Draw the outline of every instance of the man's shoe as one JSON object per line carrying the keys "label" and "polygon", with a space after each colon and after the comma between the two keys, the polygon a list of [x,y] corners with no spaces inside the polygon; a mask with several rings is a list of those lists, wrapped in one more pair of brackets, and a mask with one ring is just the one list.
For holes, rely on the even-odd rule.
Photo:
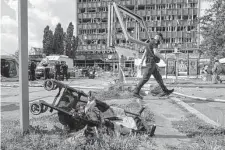
{"label": "man's shoe", "polygon": [[143,99],[143,97],[136,93],[133,93],[133,96],[140,99]]}
{"label": "man's shoe", "polygon": [[174,92],[174,89],[170,90],[164,91],[158,95],[159,97],[168,96]]}

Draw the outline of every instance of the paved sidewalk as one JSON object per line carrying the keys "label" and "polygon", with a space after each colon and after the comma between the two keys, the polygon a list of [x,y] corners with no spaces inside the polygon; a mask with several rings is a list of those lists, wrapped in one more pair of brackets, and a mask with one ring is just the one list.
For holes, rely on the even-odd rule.
{"label": "paved sidewalk", "polygon": [[167,149],[168,146],[173,146],[177,147],[184,142],[189,142],[190,139],[185,135],[181,133],[176,129],[172,127],[172,121],[176,121],[183,120],[185,117],[186,113],[182,110],[169,99],[159,99],[158,97],[154,97],[149,95],[145,97],[144,98],[144,105],[150,108],[150,110],[154,113],[155,117],[155,124],[158,125],[156,129],[155,134],[154,140],[156,143],[156,149],[158,149],[162,150]]}

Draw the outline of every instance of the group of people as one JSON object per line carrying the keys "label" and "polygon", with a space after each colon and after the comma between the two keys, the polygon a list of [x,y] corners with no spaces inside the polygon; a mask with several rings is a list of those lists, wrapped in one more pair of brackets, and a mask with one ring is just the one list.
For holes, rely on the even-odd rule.
{"label": "group of people", "polygon": [[[61,61],[61,64],[60,61],[56,61],[55,66],[55,75],[54,76],[56,80],[61,80],[62,79],[63,82],[64,80],[65,76],[67,81],[68,81],[68,66],[65,61]],[[62,78],[61,79],[61,74],[62,74]]]}
{"label": "group of people", "polygon": [[[56,61],[55,63],[54,70],[55,70],[54,77],[57,80],[62,80],[60,79],[64,80],[65,76],[67,81],[68,81],[68,66],[65,61],[61,61],[61,64],[60,61]],[[49,59],[45,56],[47,55],[43,54],[43,61],[42,59],[41,64],[44,68],[44,76],[45,80],[48,79],[50,79],[50,72]],[[61,75],[63,75],[62,79],[61,76]]]}
{"label": "group of people", "polygon": [[220,78],[220,74],[224,71],[223,68],[222,64],[220,63],[218,58],[216,56],[214,59],[214,63],[211,69],[208,65],[204,65],[203,69],[202,69],[201,73],[205,75],[203,79],[206,80],[207,80],[207,76],[214,77],[211,79],[210,77],[210,80],[212,80],[212,82],[216,84],[217,83],[219,82],[222,83],[222,79]]}
{"label": "group of people", "polygon": [[[54,77],[56,80],[60,80],[61,78],[63,81],[65,77],[67,81],[68,79],[68,66],[65,61],[61,61],[61,64],[60,61],[56,61],[54,67]],[[50,68],[51,68],[49,60],[44,53],[42,56],[43,58],[41,62],[40,63],[43,68],[44,66],[44,79],[47,80],[45,79],[50,79]],[[35,77],[36,63],[34,61],[31,61],[30,65],[29,63],[29,79],[33,81],[37,79]],[[62,79],[61,77],[62,74]]]}

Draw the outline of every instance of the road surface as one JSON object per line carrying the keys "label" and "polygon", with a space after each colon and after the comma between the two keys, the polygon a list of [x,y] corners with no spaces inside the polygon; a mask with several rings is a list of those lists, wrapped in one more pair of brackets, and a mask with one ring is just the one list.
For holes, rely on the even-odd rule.
{"label": "road surface", "polygon": [[[225,126],[225,103],[211,102],[198,101],[186,98],[181,98],[180,96],[181,100],[182,100],[199,111],[213,120],[224,126]],[[2,117],[5,118],[9,117],[8,119],[10,118],[8,114],[10,114],[14,113],[18,118],[19,106],[19,88],[17,87],[2,87],[1,90],[1,109]],[[177,92],[192,96],[199,96],[197,97],[224,99],[225,101],[225,93],[223,88],[185,88],[179,87],[174,89]],[[79,87],[89,87],[105,89],[109,83],[109,79],[79,79],[67,81],[63,82],[70,85],[70,86]],[[42,87],[30,87],[29,90],[29,101],[31,102],[42,99],[50,103],[53,101],[55,95],[56,95],[57,91],[47,91]],[[87,92],[92,89],[81,89],[85,92]]]}

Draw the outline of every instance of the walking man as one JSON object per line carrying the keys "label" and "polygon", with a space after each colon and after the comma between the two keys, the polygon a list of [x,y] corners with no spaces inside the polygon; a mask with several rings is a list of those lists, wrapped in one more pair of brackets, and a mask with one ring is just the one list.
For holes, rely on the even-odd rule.
{"label": "walking man", "polygon": [[160,60],[161,59],[165,62],[166,62],[165,58],[160,54],[158,50],[158,46],[161,42],[163,40],[163,36],[161,33],[157,33],[157,35],[148,43],[146,43],[145,47],[145,51],[141,60],[140,68],[141,67],[142,67],[144,59],[146,58],[146,67],[144,71],[143,77],[136,87],[133,92],[133,96],[139,98],[143,99],[142,98],[139,94],[140,91],[143,86],[150,78],[150,77],[152,73],[154,77],[163,91],[159,96],[163,96],[170,95],[174,90],[175,89],[170,90],[169,91],[165,85],[164,85],[161,74],[159,73],[158,66],[156,63],[158,63]]}
{"label": "walking man", "polygon": [[63,75],[63,79],[62,79],[64,82],[64,77],[66,77],[67,82],[68,80],[68,64],[67,66],[66,62],[61,62],[62,64]]}

